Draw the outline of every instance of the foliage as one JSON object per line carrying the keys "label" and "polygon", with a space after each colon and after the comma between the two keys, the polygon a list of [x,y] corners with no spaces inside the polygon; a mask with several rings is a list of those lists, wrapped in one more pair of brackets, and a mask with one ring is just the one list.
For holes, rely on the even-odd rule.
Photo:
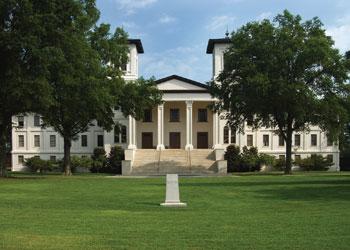
{"label": "foliage", "polygon": [[48,160],[44,160],[36,156],[35,156],[25,160],[24,165],[29,168],[30,171],[34,173],[37,172],[43,173],[43,172],[52,170],[52,162]]}
{"label": "foliage", "polygon": [[283,137],[286,142],[286,163],[285,174],[291,173],[292,135],[294,131],[301,131],[308,130],[309,125],[317,125],[322,129],[327,131],[333,139],[337,138],[343,126],[348,120],[347,99],[349,91],[345,84],[348,79],[349,61],[333,47],[334,43],[331,37],[327,36],[320,20],[316,17],[303,23],[300,16],[284,11],[284,13],[276,16],[273,22],[266,20],[248,23],[232,33],[229,47],[225,54],[224,63],[224,69],[217,79],[211,82],[211,94],[220,100],[215,107],[218,111],[228,111],[224,117],[229,121],[229,126],[237,130],[243,131],[245,122],[251,118],[254,128],[265,127],[276,128],[276,132]]}
{"label": "foliage", "polygon": [[258,161],[260,166],[264,165],[267,166],[274,166],[276,163],[276,159],[275,157],[264,153],[260,153],[259,156]]}
{"label": "foliage", "polygon": [[87,169],[91,169],[93,162],[91,158],[86,157],[72,156],[71,159],[71,168],[73,173],[79,171],[77,170]]}
{"label": "foliage", "polygon": [[325,171],[329,169],[329,167],[333,165],[333,163],[326,157],[321,156],[323,155],[312,154],[312,155],[306,158],[300,160],[295,163],[300,166],[300,168],[306,171]]}
{"label": "foliage", "polygon": [[256,171],[260,171],[261,166],[260,166],[259,162],[259,158],[258,151],[256,147],[252,147],[248,148],[249,147],[244,146],[242,150],[241,159],[240,168],[239,172]]}
{"label": "foliage", "polygon": [[226,149],[225,156],[224,156],[227,161],[227,171],[230,172],[238,172],[240,164],[240,147],[233,144],[230,144]]}
{"label": "foliage", "polygon": [[91,172],[95,173],[99,173],[106,165],[107,161],[106,153],[104,149],[105,148],[98,147],[96,148],[95,148],[93,153],[92,157],[91,157],[93,161],[92,164]]}
{"label": "foliage", "polygon": [[119,146],[116,146],[112,147],[108,157],[107,160],[106,168],[104,172],[117,174],[121,174],[122,172],[122,168],[121,170],[122,164],[123,159],[124,161],[124,150]]}
{"label": "foliage", "polygon": [[276,158],[275,164],[273,166],[274,169],[278,171],[284,171],[286,166],[286,159],[284,158],[278,158],[277,160]]}

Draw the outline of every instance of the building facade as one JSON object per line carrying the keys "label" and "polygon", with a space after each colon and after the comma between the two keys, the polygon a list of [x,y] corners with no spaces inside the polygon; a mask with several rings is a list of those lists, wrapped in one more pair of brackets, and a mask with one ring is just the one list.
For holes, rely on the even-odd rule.
{"label": "building facade", "polygon": [[[105,131],[96,123],[86,132],[81,134],[77,141],[72,142],[71,155],[86,156],[91,155],[95,147],[104,147],[107,153],[114,144],[125,148],[126,161],[122,163],[127,167],[129,173],[132,172],[133,165],[136,166],[138,157],[144,158],[145,153],[152,154],[153,150],[159,152],[177,152],[172,150],[181,150],[190,152],[198,150],[212,151],[214,156],[213,161],[219,166],[218,162],[223,160],[223,153],[228,144],[235,144],[241,147],[248,146],[256,146],[260,152],[265,153],[281,158],[285,158],[285,142],[270,128],[261,128],[255,131],[246,123],[244,133],[237,133],[228,127],[225,120],[221,119],[218,114],[211,111],[208,106],[216,101],[211,97],[207,85],[176,75],[172,75],[156,81],[158,89],[163,92],[163,104],[145,111],[144,119],[138,121],[131,117],[124,117],[119,111],[115,111],[114,120],[123,126],[121,128],[110,131]],[[24,170],[24,159],[39,155],[43,159],[59,159],[63,157],[63,140],[58,133],[51,128],[41,128],[41,119],[39,115],[33,114],[13,117],[14,127],[12,131],[12,171],[19,171]],[[338,146],[330,141],[326,134],[317,127],[311,127],[310,131],[303,133],[294,133],[293,138],[293,159],[304,158],[313,154],[320,154],[330,158],[334,163],[330,170],[339,170],[339,153]],[[212,55],[212,74],[214,79],[222,70],[224,65],[223,55],[228,46],[228,39],[209,39],[206,53]],[[138,78],[138,58],[140,54],[144,53],[141,41],[137,39],[129,39],[129,63],[125,66],[125,80],[134,80]],[[201,154],[193,155],[192,160],[198,158]],[[203,156],[203,163],[207,160],[207,156]],[[162,158],[158,153],[158,161]],[[161,164],[156,164],[159,170]],[[191,165],[191,155],[189,159]]]}

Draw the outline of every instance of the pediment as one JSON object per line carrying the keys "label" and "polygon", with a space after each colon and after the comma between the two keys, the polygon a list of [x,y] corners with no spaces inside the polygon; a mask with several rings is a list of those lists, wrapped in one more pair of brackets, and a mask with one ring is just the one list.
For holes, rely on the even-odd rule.
{"label": "pediment", "polygon": [[174,91],[182,92],[180,91],[187,92],[192,92],[190,91],[197,92],[207,92],[208,90],[208,86],[204,84],[182,77],[175,75],[174,75],[160,79],[156,81],[158,89],[167,92],[176,92]]}

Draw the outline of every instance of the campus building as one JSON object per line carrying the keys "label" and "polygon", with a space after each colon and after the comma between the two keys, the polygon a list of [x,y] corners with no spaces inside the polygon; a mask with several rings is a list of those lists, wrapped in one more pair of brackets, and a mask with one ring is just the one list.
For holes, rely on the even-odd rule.
{"label": "campus building", "polygon": [[[172,75],[156,81],[158,87],[163,93],[163,104],[145,111],[144,118],[138,121],[131,117],[124,117],[121,112],[115,111],[115,121],[122,125],[121,129],[105,131],[95,123],[86,133],[82,133],[77,140],[72,143],[71,155],[86,156],[91,155],[95,147],[104,147],[108,153],[113,145],[119,145],[125,149],[125,160],[123,164],[123,174],[150,174],[175,172],[179,173],[210,173],[225,172],[225,162],[223,158],[225,148],[230,144],[235,144],[241,147],[248,146],[256,146],[260,152],[265,153],[281,158],[285,158],[285,143],[283,139],[274,133],[272,128],[264,128],[254,130],[246,123],[244,133],[238,133],[230,129],[217,113],[212,112],[208,106],[216,101],[209,93],[207,85],[199,82],[176,75]],[[41,128],[41,119],[39,115],[29,114],[25,116],[13,116],[14,127],[12,131],[12,171],[19,171],[24,169],[23,163],[25,159],[35,156],[39,156],[43,159],[58,159],[63,157],[63,140],[58,133],[51,128]],[[331,142],[324,132],[317,127],[311,127],[309,132],[293,134],[293,159],[304,158],[313,154],[319,154],[329,157],[334,163],[330,170],[339,170],[339,150],[337,145]],[[214,79],[223,68],[223,54],[229,44],[227,38],[209,40],[206,53],[212,56],[212,74]],[[130,50],[128,63],[125,68],[125,80],[134,80],[138,78],[138,57],[145,52],[140,39],[129,39]]]}

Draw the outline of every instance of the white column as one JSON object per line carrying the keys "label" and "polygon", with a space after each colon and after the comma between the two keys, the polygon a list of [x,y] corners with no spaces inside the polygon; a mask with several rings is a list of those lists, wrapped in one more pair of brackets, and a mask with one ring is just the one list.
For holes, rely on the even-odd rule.
{"label": "white column", "polygon": [[193,101],[186,101],[186,144],[185,149],[190,150],[194,149],[193,148],[192,139],[193,130],[192,132],[192,107]]}
{"label": "white column", "polygon": [[220,123],[219,114],[217,113],[213,113],[213,148],[216,149],[220,148],[220,139],[219,141],[220,135]]}
{"label": "white column", "polygon": [[129,118],[128,129],[128,136],[129,142],[128,149],[136,149],[136,123],[135,118],[129,115],[128,118]]}
{"label": "white column", "polygon": [[158,109],[157,114],[158,114],[157,127],[157,133],[158,131],[157,137],[158,141],[157,150],[163,150],[165,149],[164,142],[164,104],[160,104],[162,105],[158,105]]}

